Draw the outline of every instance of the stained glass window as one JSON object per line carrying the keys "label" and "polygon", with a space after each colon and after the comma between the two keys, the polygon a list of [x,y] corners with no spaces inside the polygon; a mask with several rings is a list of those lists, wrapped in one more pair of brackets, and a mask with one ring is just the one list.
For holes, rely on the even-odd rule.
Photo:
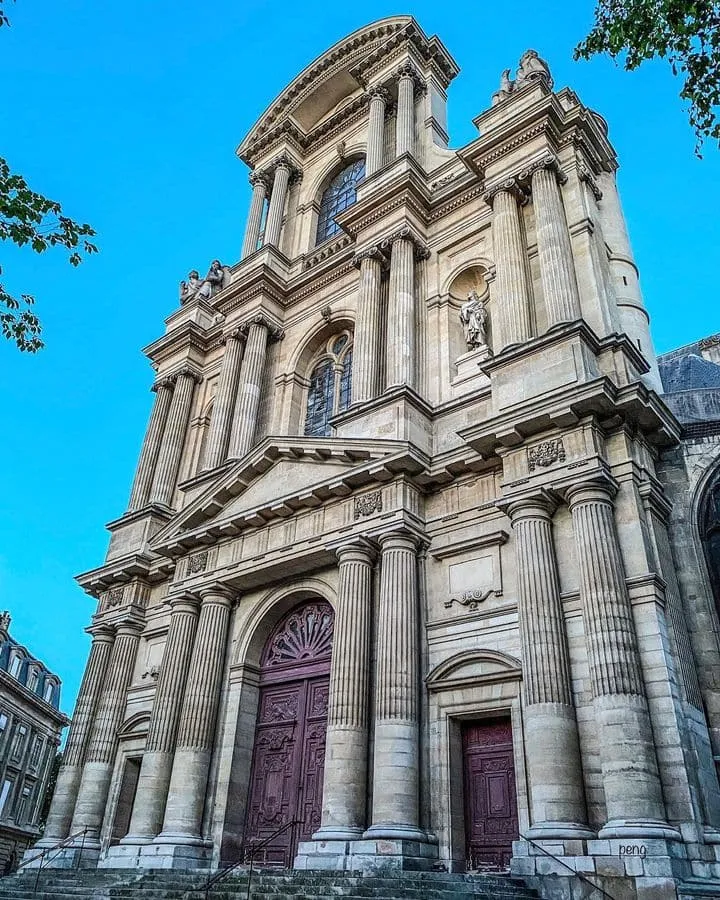
{"label": "stained glass window", "polygon": [[326,346],[325,355],[314,367],[311,373],[308,391],[307,408],[304,435],[328,436],[331,432],[330,421],[331,417],[349,407],[352,393],[352,349],[350,333],[332,337]]}
{"label": "stained glass window", "polygon": [[360,159],[347,166],[332,179],[322,196],[319,213],[316,238],[316,243],[319,244],[336,234],[341,230],[334,217],[355,203],[357,186],[365,174],[365,159]]}
{"label": "stained glass window", "polygon": [[348,408],[351,400],[352,354],[352,348],[345,355],[343,359],[341,376],[340,381],[340,389],[338,411],[342,411]]}

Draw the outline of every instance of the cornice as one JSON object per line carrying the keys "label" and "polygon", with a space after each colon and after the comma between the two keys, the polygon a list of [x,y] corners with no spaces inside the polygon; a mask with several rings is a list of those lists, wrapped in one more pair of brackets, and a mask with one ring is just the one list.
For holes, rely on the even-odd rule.
{"label": "cornice", "polygon": [[206,330],[193,321],[186,321],[169,332],[145,347],[142,352],[155,364],[159,364],[165,359],[177,351],[191,348],[203,353],[207,352],[209,341],[216,338],[220,326],[218,325]]}

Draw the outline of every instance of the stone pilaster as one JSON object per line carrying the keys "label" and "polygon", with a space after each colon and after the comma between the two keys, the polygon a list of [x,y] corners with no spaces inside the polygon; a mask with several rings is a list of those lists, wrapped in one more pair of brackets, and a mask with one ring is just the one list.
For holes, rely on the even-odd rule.
{"label": "stone pilaster", "polygon": [[[251,449],[257,424],[257,416],[260,402],[268,341],[272,326],[263,316],[257,316],[253,321],[243,326],[247,331],[247,337],[240,375],[240,380],[230,438],[229,457],[234,458],[241,457]],[[281,336],[279,332],[273,331],[275,337]]]}
{"label": "stone pilaster", "polygon": [[69,835],[82,774],[82,766],[100,695],[104,685],[115,637],[114,630],[105,624],[92,628],[92,642],[88,661],[80,688],[65,749],[42,840],[38,843],[39,847],[54,845]]}
{"label": "stone pilaster", "polygon": [[567,642],[552,533],[552,514],[555,506],[547,497],[541,495],[511,502],[509,508],[515,539],[519,615],[523,668],[523,715],[532,827],[526,832],[530,838],[573,838],[594,836],[585,823],[587,819],[576,716],[572,697]]}
{"label": "stone pilaster", "polygon": [[531,179],[540,272],[546,307],[548,328],[563,322],[578,320],[581,316],[579,295],[569,232],[559,183],[566,180],[553,156],[539,161],[520,177]]}
{"label": "stone pilaster", "polygon": [[151,493],[151,501],[170,507],[177,479],[191,408],[195,385],[200,379],[199,375],[191,369],[184,369],[175,375],[175,386],[158,458]]}
{"label": "stone pilaster", "polygon": [[291,162],[283,157],[276,162],[274,168],[274,177],[267,217],[264,238],[264,245],[279,246],[280,234],[292,169]]}
{"label": "stone pilaster", "polygon": [[388,388],[400,385],[415,386],[416,364],[416,308],[414,278],[416,254],[425,259],[427,252],[424,248],[416,247],[416,241],[409,228],[404,228],[383,242],[383,248],[391,247],[389,298],[387,320],[387,333],[389,337],[387,344],[386,380]]}
{"label": "stone pilaster", "polygon": [[241,260],[255,252],[258,248],[262,218],[267,191],[267,175],[263,172],[252,172],[250,176],[250,182],[253,188],[251,202],[244,237],[241,254]]}
{"label": "stone pilaster", "polygon": [[378,248],[372,247],[357,255],[355,261],[360,270],[352,366],[352,403],[359,403],[373,399],[379,392],[379,370],[378,359],[380,334],[379,330],[380,316],[380,289],[382,262],[383,258]]}
{"label": "stone pilaster", "polygon": [[84,845],[92,849],[99,846],[100,831],[106,807],[111,776],[117,750],[118,730],[124,716],[127,700],[127,691],[130,684],[135,663],[142,623],[131,620],[119,623],[94,717],[71,827],[72,834],[87,828]]}
{"label": "stone pilaster", "polygon": [[418,604],[416,539],[406,532],[392,532],[381,537],[381,576],[377,626],[377,645],[372,824],[365,834],[366,838],[426,841],[426,835],[419,827],[419,691]]}
{"label": "stone pilaster", "polygon": [[322,821],[320,830],[313,837],[317,840],[347,840],[361,837],[365,827],[369,698],[370,621],[371,613],[373,564],[370,549],[358,542],[340,548],[337,553],[339,564],[339,587],[335,619],[324,776]]}
{"label": "stone pilaster", "polygon": [[398,157],[406,153],[414,156],[415,144],[415,83],[418,78],[418,73],[412,63],[406,62],[398,70],[396,74],[398,82],[398,98],[396,128],[396,153]]}
{"label": "stone pilaster", "polygon": [[598,481],[578,484],[567,490],[566,495],[571,512],[577,552],[581,597],[590,679],[598,731],[603,736],[599,743],[608,821],[599,837],[626,837],[675,836],[665,822],[665,812],[651,723],[643,682],[634,623],[614,517],[614,488],[610,482]]}
{"label": "stone pilaster", "polygon": [[370,98],[366,162],[366,176],[372,175],[381,168],[383,163],[385,115],[386,107],[389,97],[387,90],[379,86],[373,86],[367,91]]}
{"label": "stone pilaster", "polygon": [[204,463],[204,469],[211,469],[223,463],[227,457],[231,427],[237,396],[243,354],[244,336],[236,330],[225,337],[225,352],[222,363],[218,387],[212,410],[208,440]]}
{"label": "stone pilaster", "polygon": [[155,383],[152,388],[156,393],[156,397],[151,414],[143,444],[129,500],[128,511],[132,512],[142,508],[148,503],[158,458],[171,404],[173,385],[172,379],[164,378]]}
{"label": "stone pilaster", "polygon": [[161,830],[172,768],[176,737],[184,687],[186,683],[198,616],[199,600],[189,593],[170,599],[171,613],[167,640],[157,685],[133,810],[128,834],[123,843],[141,843],[151,841]]}
{"label": "stone pilaster", "polygon": [[232,594],[223,587],[214,587],[201,592],[202,601],[187,678],[169,787],[162,832],[156,839],[156,843],[181,845],[202,843],[201,828],[218,706],[232,600]]}
{"label": "stone pilaster", "polygon": [[515,179],[508,179],[486,194],[484,199],[493,207],[492,235],[496,269],[496,294],[498,298],[496,324],[494,339],[495,351],[499,352],[511,345],[525,342],[532,337],[526,252],[520,219],[519,204],[526,199]]}

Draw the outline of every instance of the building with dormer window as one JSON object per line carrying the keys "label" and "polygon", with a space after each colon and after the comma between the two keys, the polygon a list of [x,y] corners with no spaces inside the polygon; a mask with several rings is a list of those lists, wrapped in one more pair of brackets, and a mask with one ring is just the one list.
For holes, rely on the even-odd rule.
{"label": "building with dormer window", "polygon": [[[575,891],[568,869],[592,875],[611,895],[671,899],[682,879],[720,875],[719,619],[708,569],[689,582],[679,564],[672,456],[687,434],[662,395],[662,385],[616,183],[617,160],[605,121],[566,86],[556,90],[547,64],[532,50],[523,55],[513,80],[506,77],[474,121],[478,137],[451,150],[446,121],[447,89],[460,70],[445,46],[406,15],[362,27],[310,64],[268,107],[237,149],[251,173],[252,195],[239,261],[189,273],[163,334],[145,350],[157,374],[154,403],[127,510],[112,523],[106,562],[78,579],[99,604],[90,626],[93,643],[42,847],[83,830],[83,842],[56,854],[51,865],[120,868],[218,868],[265,840],[265,863],[297,869],[399,873],[433,868],[459,872],[509,868],[548,895],[551,883]],[[714,506],[698,546],[714,541]]]}

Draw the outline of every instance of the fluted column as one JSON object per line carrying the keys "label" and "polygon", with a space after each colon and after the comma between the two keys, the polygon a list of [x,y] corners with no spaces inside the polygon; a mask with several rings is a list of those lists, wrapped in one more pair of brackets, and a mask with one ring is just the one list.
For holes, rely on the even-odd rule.
{"label": "fluted column", "polygon": [[189,593],[170,599],[171,614],[167,640],[157,685],[148,732],[128,834],[122,843],[141,843],[151,841],[161,830],[170,780],[183,692],[186,683],[198,617],[199,600]]}
{"label": "fluted column", "polygon": [[82,767],[99,697],[104,685],[115,637],[114,629],[105,625],[99,625],[92,629],[92,641],[89,658],[83,677],[75,707],[69,732],[43,836],[38,846],[52,846],[69,835],[82,774]]}
{"label": "fluted column", "polygon": [[211,469],[223,463],[227,457],[231,427],[237,396],[243,352],[244,337],[238,329],[225,337],[225,352],[222,363],[217,393],[214,401],[210,423],[210,428],[204,464],[204,469]]}
{"label": "fluted column", "polygon": [[175,377],[175,386],[165,429],[157,462],[151,493],[152,502],[168,506],[171,504],[179,469],[191,408],[195,384],[200,380],[198,375],[190,369],[183,369]]}
{"label": "fluted column", "polygon": [[387,90],[379,86],[369,88],[368,93],[370,98],[366,162],[366,176],[372,175],[382,167],[384,152],[384,129],[386,105],[389,97]]}
{"label": "fluted column", "polygon": [[567,642],[552,533],[552,514],[555,506],[544,495],[515,501],[509,505],[515,540],[518,589],[518,606],[523,668],[523,717],[531,812],[531,827],[527,833],[528,837],[573,838],[593,836],[586,826],[587,818],[576,717],[571,688]]}
{"label": "fluted column", "polygon": [[255,252],[258,248],[262,218],[267,191],[267,175],[263,172],[252,172],[249,179],[253,189],[250,207],[244,237],[241,254],[241,260]]}
{"label": "fluted column", "polygon": [[129,512],[135,511],[144,507],[149,501],[151,488],[172,399],[173,381],[165,377],[154,384],[152,390],[156,392],[156,397],[147,428],[131,492],[128,508]]}
{"label": "fluted column", "polygon": [[234,458],[241,457],[251,449],[257,424],[257,417],[261,394],[270,324],[263,317],[259,317],[249,325],[244,355],[240,372],[240,383],[237,395],[230,439],[229,457]]}
{"label": "fluted column", "polygon": [[98,842],[108,796],[110,781],[118,744],[118,729],[123,719],[127,700],[127,692],[134,668],[142,623],[133,620],[122,622],[117,626],[115,639],[96,711],[86,754],[71,827],[73,833],[85,828],[89,829],[83,843],[90,848]]}
{"label": "fluted column", "polygon": [[275,166],[274,177],[264,236],[264,245],[271,245],[278,247],[288,188],[292,169],[289,161],[282,159]]}
{"label": "fluted column", "polygon": [[530,296],[527,271],[527,262],[518,204],[525,198],[514,179],[509,179],[486,194],[484,199],[493,207],[492,235],[496,267],[497,325],[495,336],[495,348],[498,352],[513,344],[526,342],[532,335],[529,300]]}
{"label": "fluted column", "polygon": [[202,601],[188,673],[185,694],[183,701],[162,832],[156,839],[156,843],[196,843],[200,837],[220,692],[232,598],[231,593],[222,587],[214,587],[201,592]]}
{"label": "fluted column", "polygon": [[355,265],[359,265],[360,271],[352,366],[352,403],[360,403],[372,399],[379,394],[379,339],[381,262],[383,257],[377,247],[372,247],[356,256]]}
{"label": "fluted column", "polygon": [[405,229],[387,242],[391,247],[389,298],[387,321],[387,358],[386,371],[388,388],[399,385],[414,387],[415,380],[416,344],[414,278],[414,259],[415,249],[409,230]]}
{"label": "fluted column", "polygon": [[360,838],[365,827],[367,776],[368,712],[371,597],[372,593],[372,556],[370,550],[360,542],[339,548],[337,553],[339,564],[339,586],[335,619],[324,774],[323,803],[321,828],[313,837],[318,840],[344,840]]}
{"label": "fluted column", "polygon": [[418,76],[415,67],[409,62],[402,65],[396,73],[398,81],[398,99],[396,129],[396,153],[398,157],[406,153],[414,155],[415,143],[415,81]]}
{"label": "fluted column", "polygon": [[529,170],[531,180],[540,272],[547,314],[548,328],[560,323],[579,319],[581,315],[579,295],[569,232],[559,182],[566,180],[554,158],[545,158]]}
{"label": "fluted column", "polygon": [[572,517],[577,554],[588,666],[596,718],[608,821],[600,833],[601,837],[650,836],[665,828],[665,812],[651,723],[644,687],[632,610],[625,580],[625,570],[618,541],[613,504],[614,489],[609,482],[590,482],[573,486],[566,494]]}
{"label": "fluted column", "polygon": [[426,834],[419,829],[419,691],[418,606],[416,540],[412,535],[400,531],[381,536],[381,577],[378,609],[372,825],[365,834],[366,838],[426,840]]}

